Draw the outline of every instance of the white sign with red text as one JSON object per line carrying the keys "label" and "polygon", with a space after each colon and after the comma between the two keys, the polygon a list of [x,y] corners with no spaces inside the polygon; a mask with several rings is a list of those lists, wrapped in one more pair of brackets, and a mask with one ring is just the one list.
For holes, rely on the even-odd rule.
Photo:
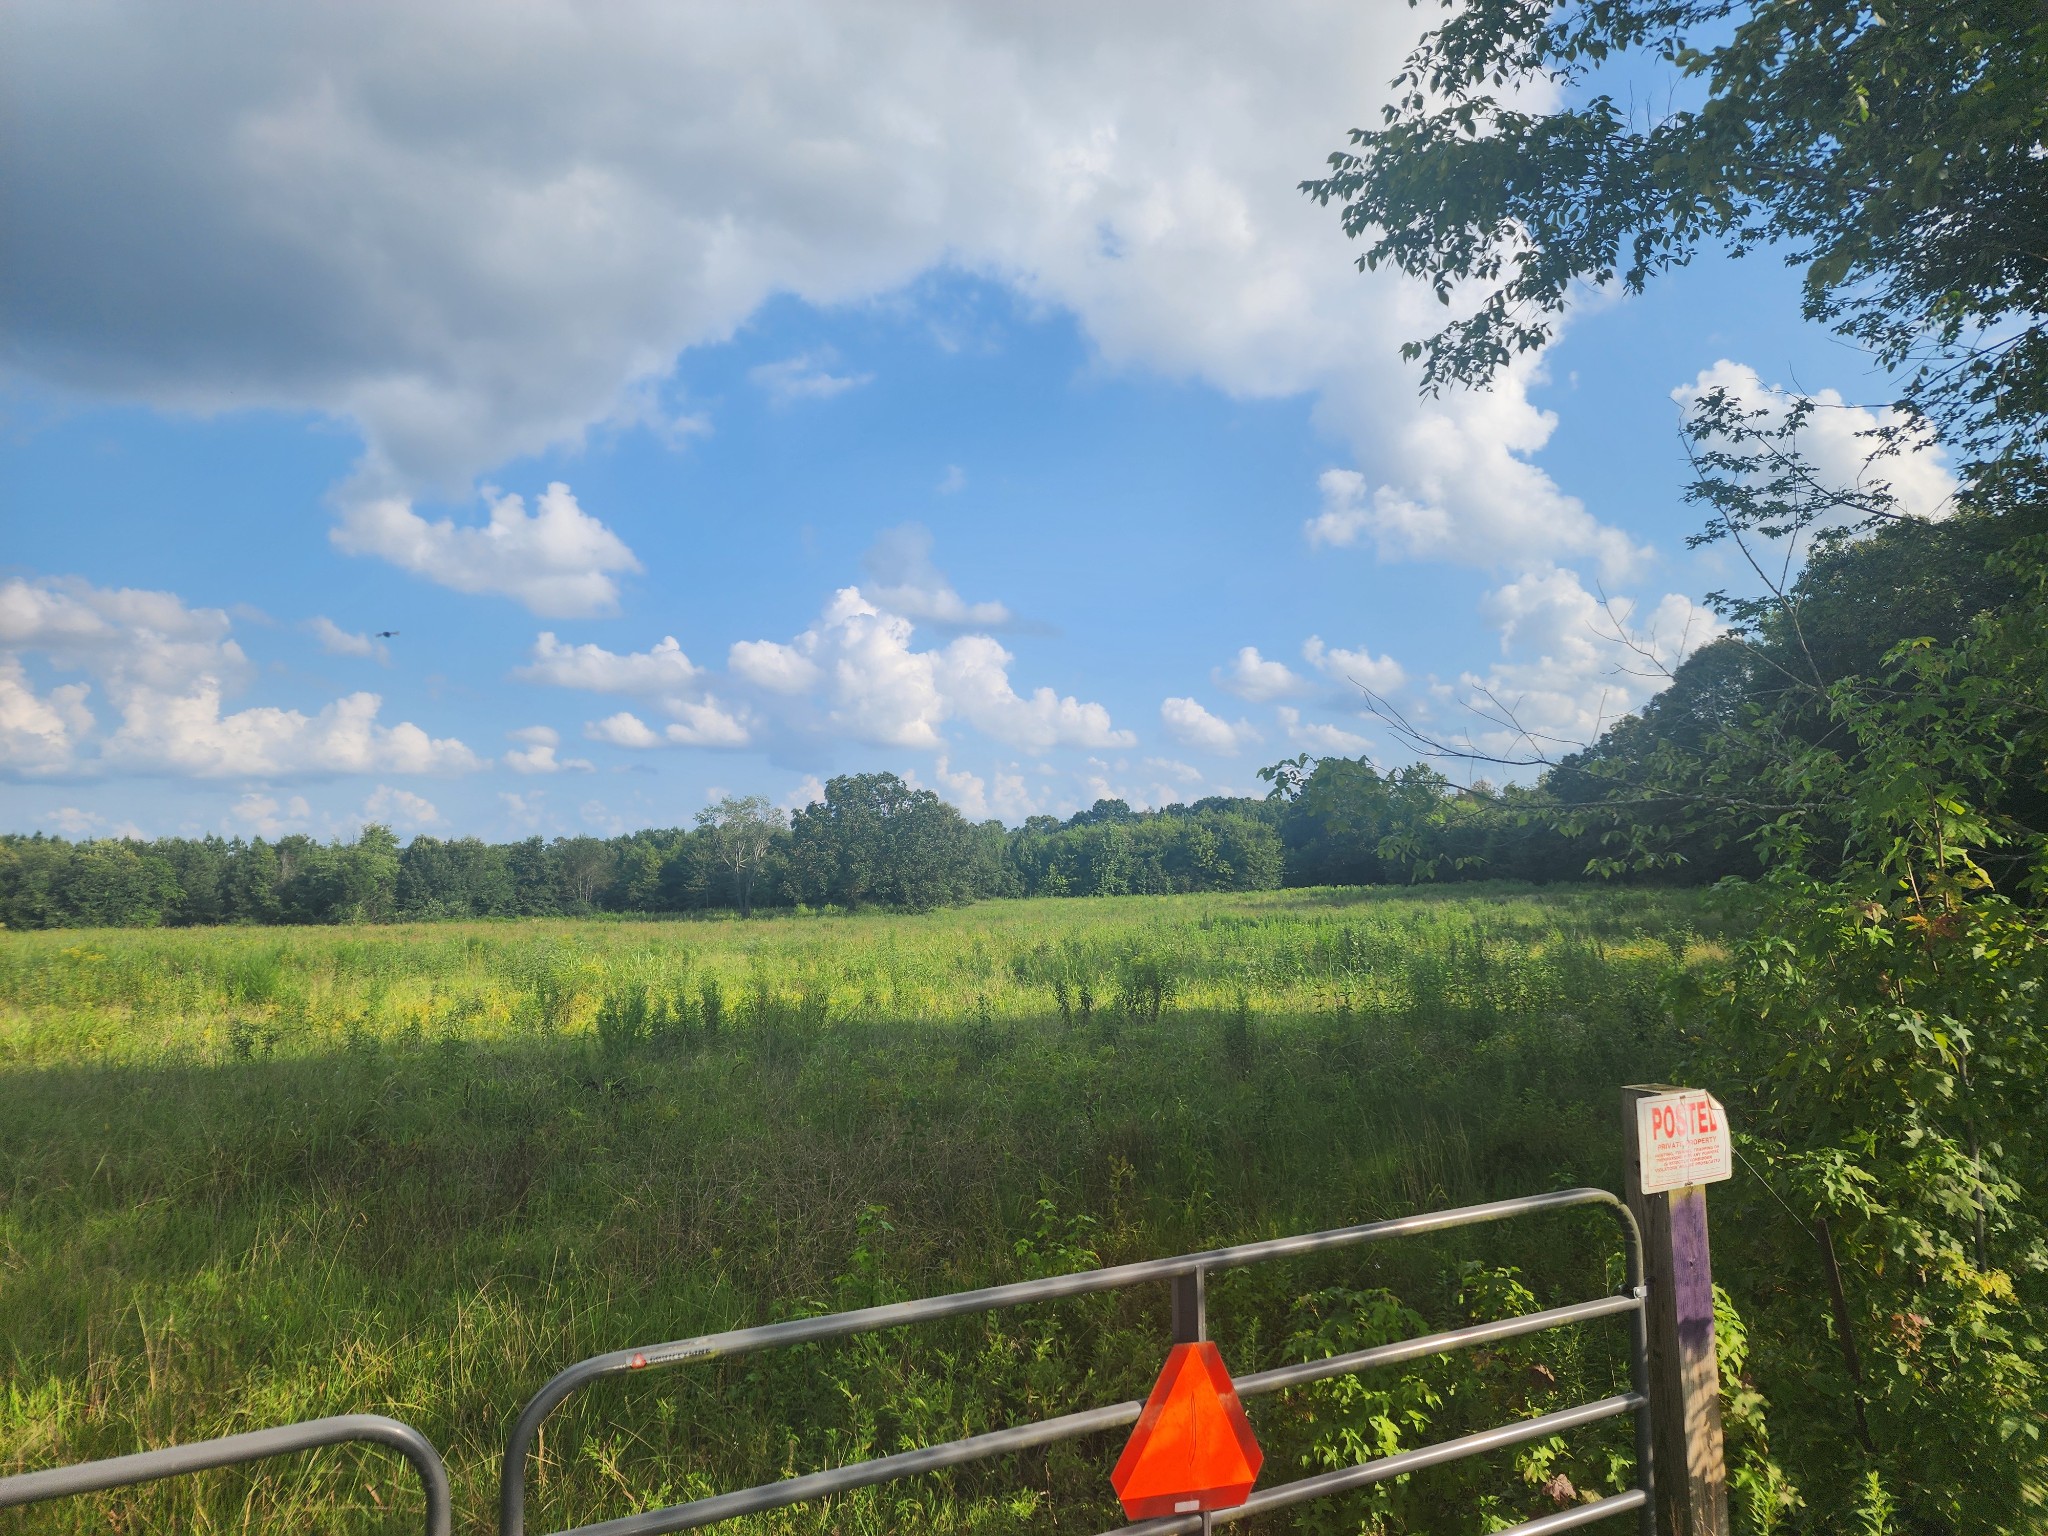
{"label": "white sign with red text", "polygon": [[1636,1100],[1642,1191],[1647,1195],[1686,1186],[1726,1180],[1732,1176],[1732,1146],[1723,1107],[1704,1090],[1682,1090]]}

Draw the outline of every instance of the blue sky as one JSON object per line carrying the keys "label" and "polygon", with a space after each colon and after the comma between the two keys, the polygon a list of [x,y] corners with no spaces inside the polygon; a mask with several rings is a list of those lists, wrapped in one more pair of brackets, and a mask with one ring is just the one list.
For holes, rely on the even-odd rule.
{"label": "blue sky", "polygon": [[[1170,35],[1128,13],[757,8],[329,10],[22,9],[4,81],[28,128],[0,145],[7,202],[0,500],[0,826],[15,830],[350,834],[363,821],[496,838],[678,824],[722,792],[803,804],[831,774],[888,767],[987,817],[1069,812],[1109,793],[1143,804],[1258,789],[1256,768],[1299,751],[1403,755],[1363,706],[1362,682],[1443,731],[1506,746],[1463,702],[1489,688],[1549,737],[1581,740],[1656,687],[1610,634],[1616,617],[1669,664],[1713,631],[1691,600],[1732,575],[1686,550],[1677,392],[1706,377],[1767,399],[1773,386],[1882,399],[1867,360],[1798,318],[1794,277],[1773,260],[1703,261],[1636,300],[1594,299],[1547,353],[1489,395],[1422,401],[1395,348],[1442,313],[1397,277],[1357,274],[1335,218],[1292,190],[1375,104],[1416,22],[1404,5],[1172,8]],[[1852,471],[1861,412],[1842,410],[1818,447]],[[1933,457],[1901,471],[1907,501],[1938,502],[1945,472]]]}

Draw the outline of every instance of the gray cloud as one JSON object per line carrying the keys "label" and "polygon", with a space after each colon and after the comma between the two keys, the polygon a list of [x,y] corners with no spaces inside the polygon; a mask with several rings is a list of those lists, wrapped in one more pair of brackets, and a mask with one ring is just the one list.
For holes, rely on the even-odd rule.
{"label": "gray cloud", "polygon": [[28,0],[11,8],[1,77],[15,125],[0,141],[4,361],[17,375],[91,395],[196,410],[249,406],[328,413],[360,427],[367,458],[342,503],[458,489],[510,457],[577,440],[595,424],[647,418],[652,388],[688,347],[727,338],[773,293],[823,304],[874,297],[949,263],[1073,312],[1107,364],[1200,380],[1238,396],[1316,395],[1320,420],[1350,441],[1376,486],[1449,524],[1427,553],[1482,564],[1612,548],[1588,513],[1522,458],[1549,434],[1515,378],[1492,394],[1421,403],[1394,347],[1437,321],[1429,295],[1389,274],[1360,278],[1334,218],[1294,190],[1376,105],[1425,16],[1394,0],[938,8],[917,4],[656,4],[209,5]]}

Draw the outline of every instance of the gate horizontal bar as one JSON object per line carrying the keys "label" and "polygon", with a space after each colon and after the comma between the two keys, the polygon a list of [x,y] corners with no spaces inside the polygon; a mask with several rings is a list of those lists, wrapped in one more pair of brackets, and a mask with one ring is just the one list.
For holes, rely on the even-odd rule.
{"label": "gate horizontal bar", "polygon": [[[1407,1474],[1534,1440],[1647,1407],[1647,1394],[1631,1392],[1408,1451],[1254,1493],[1244,1504],[1216,1511],[1205,1517],[1216,1524],[1232,1523],[1320,1497],[1351,1491]],[[1203,1514],[1165,1517],[1120,1528],[1102,1536],[1175,1536],[1203,1531]],[[1643,1506],[1633,1500],[1620,1505],[1612,1513]]]}
{"label": "gate horizontal bar", "polygon": [[0,1509],[143,1483],[344,1443],[376,1443],[398,1450],[418,1472],[426,1497],[426,1536],[450,1536],[452,1525],[449,1481],[442,1459],[430,1441],[412,1426],[380,1414],[348,1414],[258,1430],[154,1450],[0,1478]]}
{"label": "gate horizontal bar", "polygon": [[[813,1473],[652,1511],[576,1527],[558,1536],[652,1536],[692,1529],[911,1476],[1017,1452],[1135,1423],[1144,1404],[1134,1400],[868,1460],[846,1467]],[[1269,1393],[1289,1387],[1642,1309],[1643,1302],[1633,1296],[1617,1296],[1541,1311],[1247,1375],[1234,1383],[1240,1397]]]}
{"label": "gate horizontal bar", "polygon": [[1645,1301],[1633,1295],[1605,1297],[1379,1346],[1342,1355],[1277,1368],[1247,1376],[1236,1383],[1239,1394],[1270,1392],[1327,1378],[1575,1324],[1614,1315],[1642,1311]]}
{"label": "gate horizontal bar", "polygon": [[1552,1536],[1556,1533],[1571,1530],[1632,1511],[1646,1511],[1650,1495],[1640,1487],[1528,1521],[1495,1533],[1492,1536]]}
{"label": "gate horizontal bar", "polygon": [[[1640,1235],[1625,1203],[1604,1189],[1574,1188],[1110,1267],[742,1329],[592,1357],[559,1371],[526,1405],[508,1437],[500,1484],[500,1536],[524,1536],[525,1464],[544,1417],[572,1393],[595,1380],[659,1366],[727,1358],[771,1348],[1124,1288],[1132,1285],[1503,1220],[1524,1215],[1583,1206],[1605,1207],[1622,1228],[1626,1247],[1628,1298],[1637,1303],[1643,1278]],[[655,1532],[689,1527],[612,1521],[576,1529],[588,1532]],[[646,1522],[686,1505],[625,1519]]]}

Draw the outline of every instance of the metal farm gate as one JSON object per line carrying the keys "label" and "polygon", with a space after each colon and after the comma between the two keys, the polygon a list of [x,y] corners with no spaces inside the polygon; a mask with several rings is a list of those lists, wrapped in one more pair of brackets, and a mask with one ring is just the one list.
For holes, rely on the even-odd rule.
{"label": "metal farm gate", "polygon": [[[1642,1234],[1628,1204],[1604,1190],[1583,1188],[1501,1201],[622,1350],[584,1360],[562,1371],[527,1402],[509,1435],[501,1472],[498,1536],[526,1536],[526,1466],[544,1418],[572,1393],[596,1380],[663,1367],[720,1360],[785,1346],[1156,1283],[1171,1286],[1173,1344],[1205,1339],[1205,1277],[1211,1273],[1538,1213],[1593,1206],[1608,1212],[1621,1230],[1627,1280],[1621,1293],[1243,1376],[1234,1387],[1244,1397],[1550,1330],[1622,1317],[1630,1333],[1631,1391],[1254,1492],[1236,1507],[1153,1519],[1119,1528],[1112,1536],[1152,1536],[1201,1531],[1624,1415],[1634,1416],[1638,1482],[1632,1489],[1525,1523],[1502,1536],[1545,1536],[1633,1513],[1641,1536],[1655,1536],[1649,1326]],[[1126,1401],[574,1528],[558,1536],[645,1536],[686,1530],[1135,1424],[1143,1405]],[[428,1536],[451,1532],[448,1479],[436,1448],[412,1427],[377,1415],[348,1415],[0,1479],[0,1508],[139,1483],[352,1441],[370,1441],[398,1449],[416,1469],[426,1494]]]}
{"label": "metal farm gate", "polygon": [[[1159,1282],[1172,1285],[1172,1343],[1205,1338],[1204,1278],[1208,1273],[1575,1206],[1597,1206],[1610,1212],[1623,1230],[1627,1278],[1624,1293],[1244,1376],[1235,1383],[1245,1396],[1617,1315],[1629,1318],[1633,1391],[1263,1490],[1232,1509],[1155,1519],[1120,1528],[1112,1536],[1166,1536],[1235,1521],[1625,1414],[1635,1415],[1639,1481],[1635,1489],[1514,1527],[1500,1536],[1544,1536],[1634,1511],[1643,1536],[1654,1536],[1651,1496],[1652,1456],[1643,1252],[1637,1223],[1621,1199],[1601,1189],[1574,1189],[758,1327],[597,1356],[565,1369],[529,1401],[510,1434],[501,1475],[499,1536],[525,1536],[525,1462],[544,1417],[577,1389],[601,1378],[658,1367],[719,1359],[789,1345]],[[701,1528],[734,1518],[1137,1423],[1142,1404],[1128,1401],[633,1515],[574,1527],[558,1536],[644,1536]]]}
{"label": "metal farm gate", "polygon": [[162,1480],[340,1444],[377,1443],[399,1450],[418,1473],[426,1498],[426,1536],[452,1536],[450,1485],[442,1459],[430,1441],[412,1426],[379,1414],[352,1414],[300,1422],[157,1450],[0,1478],[0,1509]]}

